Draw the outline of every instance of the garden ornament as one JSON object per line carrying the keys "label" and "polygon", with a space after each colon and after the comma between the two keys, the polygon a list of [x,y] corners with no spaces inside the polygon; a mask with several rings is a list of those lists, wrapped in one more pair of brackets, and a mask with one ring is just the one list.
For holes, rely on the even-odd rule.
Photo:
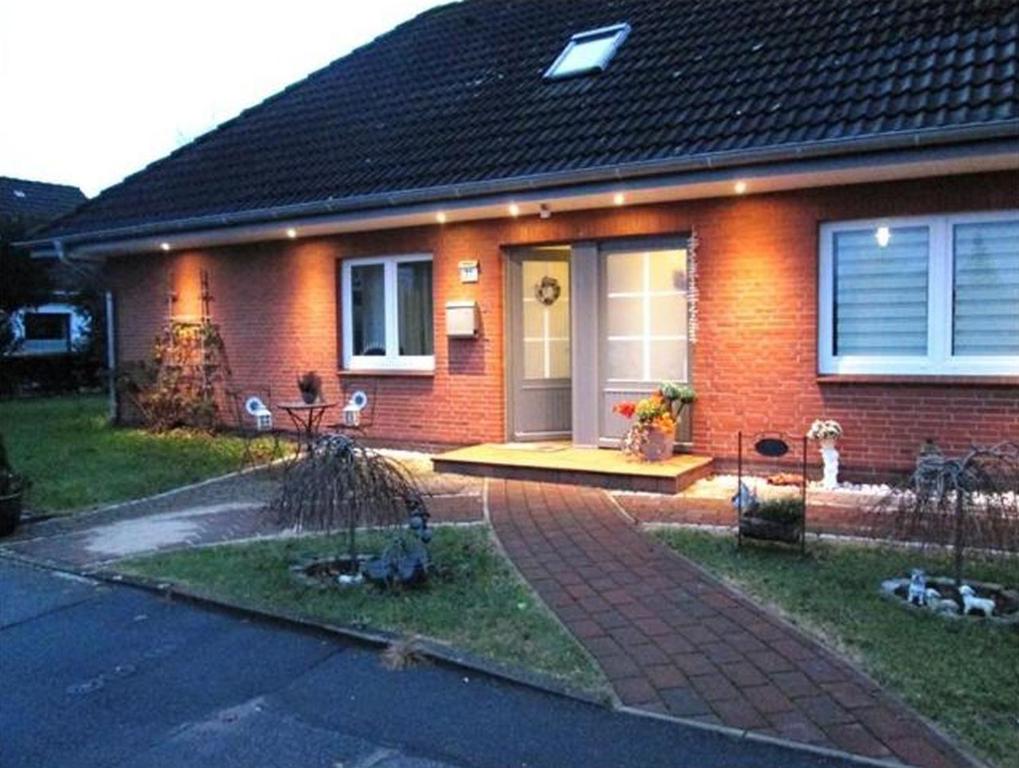
{"label": "garden ornament", "polygon": [[945,613],[958,614],[958,604],[952,599],[943,598],[941,594],[938,590],[931,588],[927,588],[925,593],[926,601],[926,605],[932,612],[940,614]]}
{"label": "garden ornament", "polygon": [[925,572],[921,569],[913,569],[911,572],[910,582],[908,592],[908,602],[920,606],[926,605],[927,590]]}
{"label": "garden ornament", "polygon": [[353,393],[343,409],[344,426],[355,427],[360,426],[361,417],[361,413],[368,403],[368,398],[365,392],[358,390]]}
{"label": "garden ornament", "polygon": [[971,610],[981,613],[986,617],[991,617],[995,609],[995,601],[989,598],[981,598],[976,596],[974,590],[968,585],[963,585],[959,590],[964,606],[963,614],[968,614]]}
{"label": "garden ornament", "polygon": [[260,398],[256,396],[250,396],[245,402],[244,406],[247,413],[255,419],[256,429],[259,431],[267,431],[272,429],[272,414]]}
{"label": "garden ornament", "polygon": [[757,509],[759,502],[756,493],[749,488],[745,483],[740,482],[738,491],[731,499],[733,506],[738,510],[747,513],[751,513]]}
{"label": "garden ornament", "polygon": [[837,421],[818,419],[813,422],[807,433],[807,438],[819,442],[824,467],[822,485],[825,490],[834,490],[838,487],[839,453],[836,446],[844,431]]}

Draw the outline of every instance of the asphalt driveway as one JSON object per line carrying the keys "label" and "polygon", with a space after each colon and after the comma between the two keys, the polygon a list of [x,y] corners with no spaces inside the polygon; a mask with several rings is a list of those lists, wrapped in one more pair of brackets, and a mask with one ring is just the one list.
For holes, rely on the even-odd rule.
{"label": "asphalt driveway", "polygon": [[377,652],[327,638],[169,601],[125,587],[113,587],[0,561],[0,764],[5,768],[55,766],[320,766],[327,768],[366,766],[550,766],[565,768],[684,766],[821,768],[850,763],[617,712],[437,665],[423,665],[396,672],[381,667]]}

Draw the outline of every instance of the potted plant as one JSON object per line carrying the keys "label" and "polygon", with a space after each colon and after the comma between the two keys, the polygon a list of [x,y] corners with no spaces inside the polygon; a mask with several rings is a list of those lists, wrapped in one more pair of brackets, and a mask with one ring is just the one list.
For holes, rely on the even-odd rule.
{"label": "potted plant", "polygon": [[665,381],[658,389],[647,397],[636,402],[623,402],[614,406],[612,410],[633,422],[621,441],[621,449],[624,453],[650,461],[663,460],[672,454],[676,428],[687,405],[695,400],[695,394],[690,387]]}
{"label": "potted plant", "polygon": [[318,401],[321,396],[322,381],[320,376],[315,371],[309,371],[297,378],[297,385],[302,397],[303,402],[310,405]]}
{"label": "potted plant", "polygon": [[819,442],[824,468],[822,487],[826,490],[834,490],[838,484],[839,454],[836,446],[838,439],[842,436],[843,431],[839,423],[834,420],[825,420],[819,419],[814,421],[807,433],[807,438]]}
{"label": "potted plant", "polygon": [[8,535],[14,531],[20,522],[24,492],[28,485],[26,478],[22,475],[15,473],[10,466],[2,438],[0,436],[0,537]]}
{"label": "potted plant", "polygon": [[744,512],[739,521],[741,535],[748,538],[793,543],[800,541],[805,518],[805,505],[801,498],[779,498],[760,502]]}

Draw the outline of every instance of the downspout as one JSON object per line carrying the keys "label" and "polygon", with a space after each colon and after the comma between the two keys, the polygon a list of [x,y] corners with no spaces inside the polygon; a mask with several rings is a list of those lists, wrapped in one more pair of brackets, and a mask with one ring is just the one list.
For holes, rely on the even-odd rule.
{"label": "downspout", "polygon": [[118,406],[116,394],[116,366],[117,362],[114,309],[114,296],[112,290],[106,290],[105,297],[106,339],[108,394],[108,418],[111,423],[116,423],[118,419]]}
{"label": "downspout", "polygon": [[[112,290],[105,290],[104,297],[106,345],[107,385],[108,407],[108,419],[110,423],[116,423],[118,412],[115,381],[116,353],[116,344],[114,314],[114,299]],[[59,262],[81,275],[86,273],[67,254],[63,241],[59,239],[53,239],[53,246]]]}

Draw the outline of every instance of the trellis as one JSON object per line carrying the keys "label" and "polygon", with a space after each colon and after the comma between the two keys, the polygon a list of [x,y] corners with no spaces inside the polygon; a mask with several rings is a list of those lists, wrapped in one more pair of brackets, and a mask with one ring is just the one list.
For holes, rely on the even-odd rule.
{"label": "trellis", "polygon": [[152,358],[121,373],[121,390],[130,400],[150,428],[159,431],[183,426],[212,429],[217,423],[221,399],[220,392],[230,380],[230,370],[218,325],[213,320],[211,306],[213,301],[208,272],[203,269],[200,274],[200,314],[196,317],[179,316],[176,312],[178,296],[174,288],[174,273],[168,272],[165,299],[166,309],[163,327],[155,340]]}

